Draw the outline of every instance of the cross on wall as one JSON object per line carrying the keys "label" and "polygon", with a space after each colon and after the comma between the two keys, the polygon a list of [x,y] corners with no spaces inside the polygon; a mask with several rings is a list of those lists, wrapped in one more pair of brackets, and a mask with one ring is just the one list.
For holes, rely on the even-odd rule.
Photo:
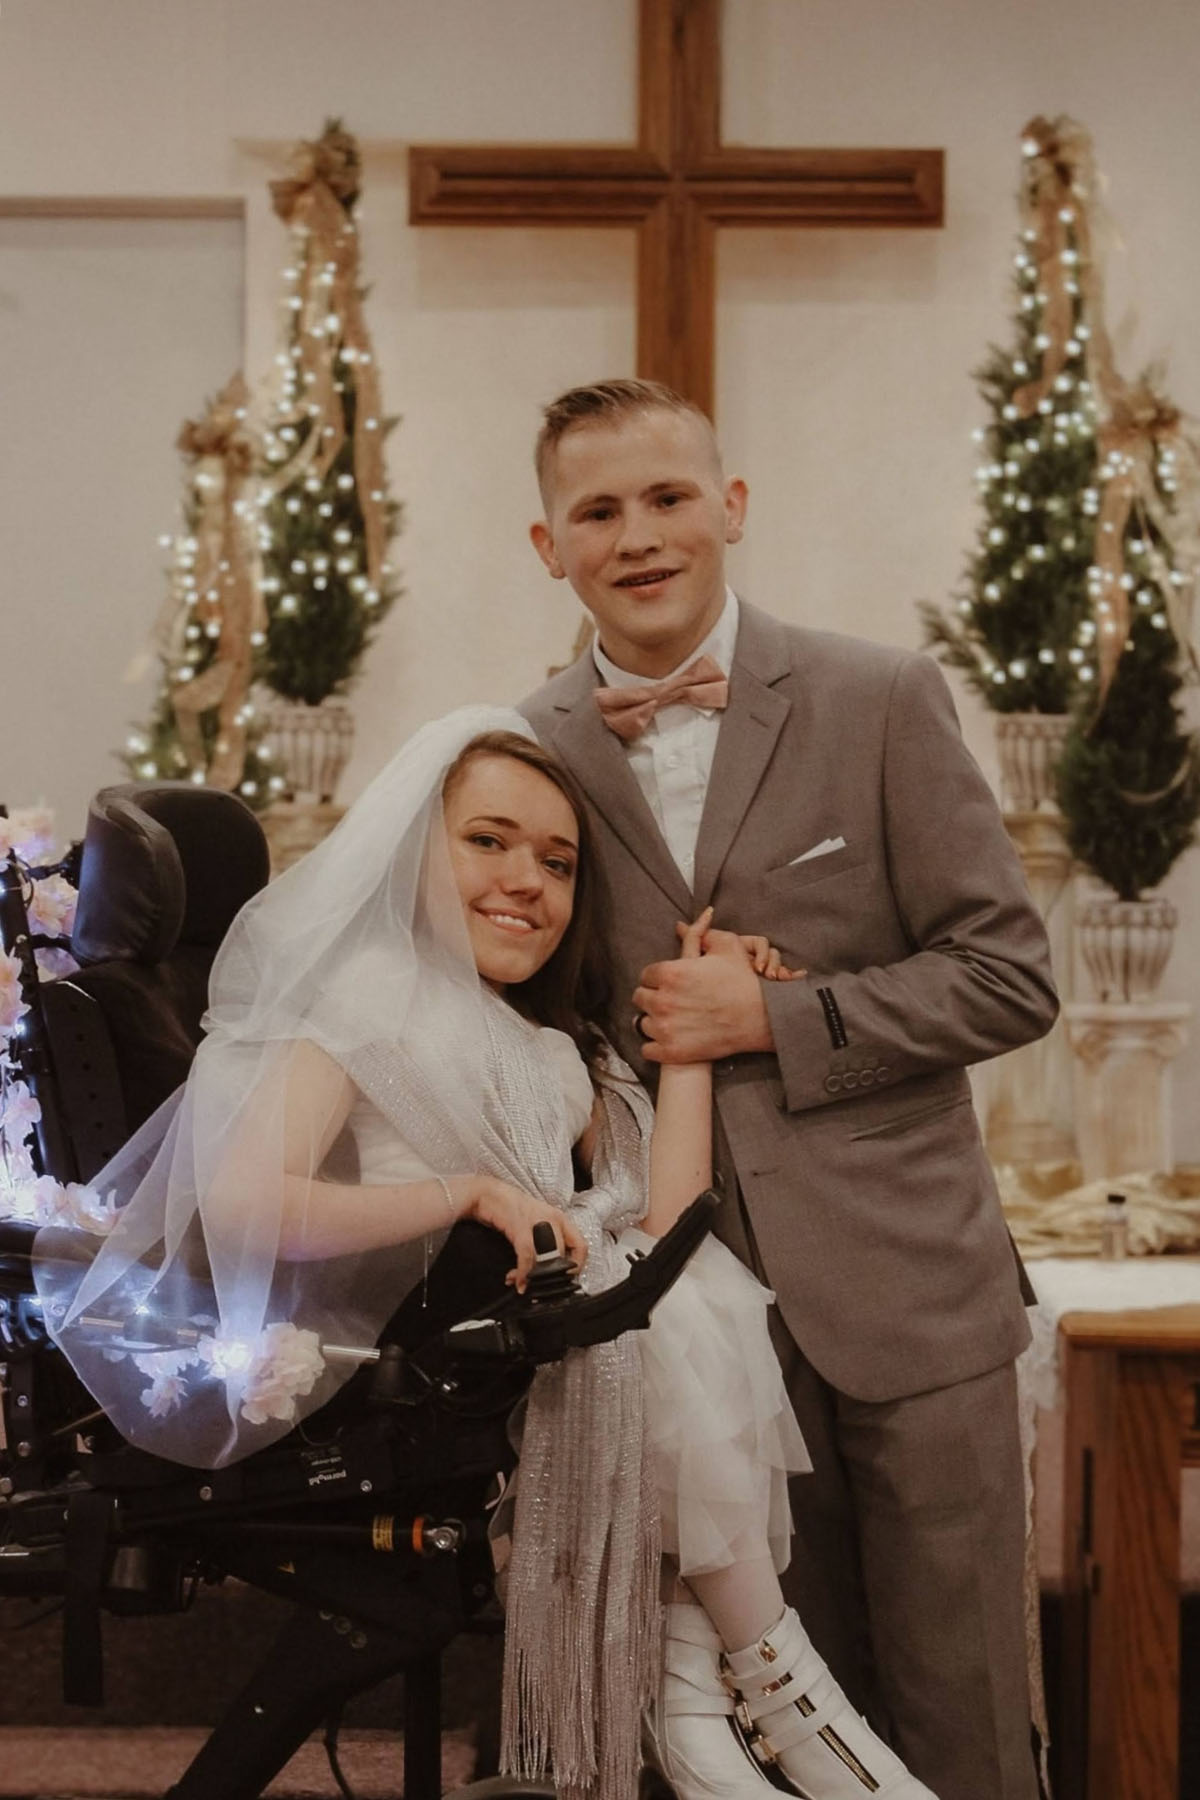
{"label": "cross on wall", "polygon": [[934,149],[789,149],[723,145],[720,138],[721,0],[639,0],[639,132],[635,146],[530,145],[424,145],[409,151],[410,221],[413,225],[622,226],[637,230],[637,373],[672,386],[711,414],[714,406],[716,232],[720,226],[939,226],[943,221],[943,151]]}

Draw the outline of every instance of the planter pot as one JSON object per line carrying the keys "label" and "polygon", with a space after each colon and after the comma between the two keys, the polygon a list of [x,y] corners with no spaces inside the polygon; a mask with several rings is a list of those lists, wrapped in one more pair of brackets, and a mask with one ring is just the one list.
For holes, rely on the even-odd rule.
{"label": "planter pot", "polygon": [[1043,810],[1055,810],[1054,770],[1071,724],[1071,714],[1031,713],[997,714],[995,727],[1004,809],[1012,813],[1033,813]]}
{"label": "planter pot", "polygon": [[1159,896],[1126,903],[1114,897],[1094,897],[1083,901],[1076,916],[1080,951],[1101,1003],[1145,1002],[1155,994],[1169,959],[1179,915],[1173,903]]}
{"label": "planter pot", "polygon": [[273,770],[286,784],[278,797],[283,800],[326,805],[332,802],[352,749],[354,736],[354,716],[347,701],[330,697],[314,706],[269,695],[260,697],[258,709],[264,724],[264,745],[269,750]]}

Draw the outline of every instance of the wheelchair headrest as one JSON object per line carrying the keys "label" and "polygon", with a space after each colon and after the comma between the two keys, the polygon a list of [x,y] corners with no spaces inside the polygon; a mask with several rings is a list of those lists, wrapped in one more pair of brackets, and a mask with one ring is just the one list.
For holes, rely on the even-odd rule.
{"label": "wheelchair headrest", "polygon": [[84,966],[108,960],[152,965],[163,961],[179,944],[216,949],[241,905],[265,884],[270,868],[264,832],[250,809],[233,794],[188,783],[170,782],[153,784],[124,784],[102,789],[91,803],[83,846],[78,903],[71,945],[74,956]]}

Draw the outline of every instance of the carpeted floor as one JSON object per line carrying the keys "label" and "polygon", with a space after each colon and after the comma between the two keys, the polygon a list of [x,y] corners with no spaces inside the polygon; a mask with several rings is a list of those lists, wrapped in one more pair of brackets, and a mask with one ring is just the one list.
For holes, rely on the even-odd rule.
{"label": "carpeted floor", "polygon": [[[203,1729],[176,1730],[145,1726],[135,1729],[0,1729],[0,1796],[5,1800],[157,1800],[177,1780],[207,1735]],[[401,1736],[383,1731],[355,1731],[342,1734],[338,1759],[357,1800],[396,1800],[401,1791],[403,1744]],[[339,1792],[319,1737],[304,1745],[266,1792],[268,1800],[337,1800]],[[442,1791],[466,1784],[474,1773],[475,1749],[469,1732],[449,1732],[443,1740]]]}
{"label": "carpeted floor", "polygon": [[[94,1713],[64,1705],[59,1694],[59,1618],[43,1618],[40,1603],[0,1600],[0,1800],[159,1800],[266,1649],[287,1612],[282,1603],[231,1584],[203,1592],[190,1615],[105,1622],[107,1706]],[[498,1639],[463,1637],[450,1648],[444,1666],[443,1720],[447,1731],[444,1783],[449,1787],[495,1771],[501,1646]],[[343,1739],[347,1772],[359,1800],[395,1800],[401,1787],[402,1741],[393,1727],[402,1715],[402,1686],[397,1678],[348,1706]],[[1200,1800],[1200,1595],[1188,1595],[1181,1609],[1181,1800]],[[303,1748],[272,1796],[336,1798],[337,1790],[318,1739]],[[1049,1595],[1043,1611],[1051,1718],[1057,1715],[1056,1679],[1060,1639],[1057,1600]],[[1058,1743],[1051,1744],[1051,1774],[1058,1774]]]}
{"label": "carpeted floor", "polygon": [[[104,1621],[105,1706],[95,1709],[66,1706],[61,1697],[60,1644],[61,1617],[39,1602],[0,1598],[0,1800],[158,1800],[184,1769],[233,1695],[247,1681],[290,1613],[287,1604],[230,1581],[218,1589],[201,1589],[190,1613]],[[454,1641],[443,1662],[443,1786],[449,1789],[494,1771],[499,1720],[500,1638],[466,1635]],[[343,1767],[358,1800],[394,1800],[401,1793],[403,1682],[398,1676],[348,1703],[341,1735]],[[269,1793],[278,1800],[337,1800],[338,1791],[318,1735],[304,1746]]]}

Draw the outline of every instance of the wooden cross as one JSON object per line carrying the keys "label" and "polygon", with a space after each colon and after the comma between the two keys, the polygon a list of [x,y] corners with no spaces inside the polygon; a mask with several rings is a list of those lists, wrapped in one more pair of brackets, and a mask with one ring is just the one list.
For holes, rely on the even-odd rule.
{"label": "wooden cross", "polygon": [[937,226],[943,219],[943,154],[941,150],[762,149],[720,143],[720,0],[639,0],[639,135],[635,146],[489,145],[414,146],[409,152],[410,220],[413,224],[631,226],[638,230],[637,369],[641,377],[664,381],[711,413],[713,409],[716,227],[721,226]]}

